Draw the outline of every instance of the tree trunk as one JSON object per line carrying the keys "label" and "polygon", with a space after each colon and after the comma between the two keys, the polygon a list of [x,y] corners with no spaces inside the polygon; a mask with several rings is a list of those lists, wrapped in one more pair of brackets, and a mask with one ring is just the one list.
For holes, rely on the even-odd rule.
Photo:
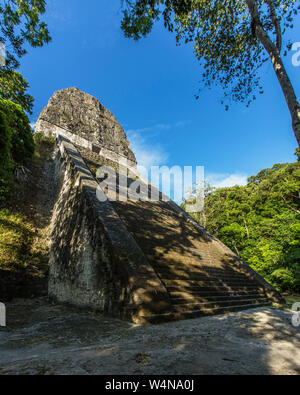
{"label": "tree trunk", "polygon": [[232,243],[234,248],[236,252],[238,257],[240,257],[240,254],[238,250],[234,239],[232,239]]}
{"label": "tree trunk", "polygon": [[[285,68],[282,61],[281,56],[276,47],[274,53],[273,51],[269,53],[273,66],[273,67],[282,90],[291,115],[292,121],[292,125],[295,136],[300,148],[300,106],[298,101],[294,90]],[[261,41],[265,48],[266,48],[263,41]]]}
{"label": "tree trunk", "polygon": [[291,82],[289,78],[285,68],[283,64],[280,52],[276,46],[261,25],[256,0],[246,0],[247,5],[252,19],[253,24],[255,28],[255,32],[256,36],[263,46],[269,55],[271,59],[273,67],[282,90],[291,115],[292,121],[292,125],[295,136],[300,148],[300,106]]}

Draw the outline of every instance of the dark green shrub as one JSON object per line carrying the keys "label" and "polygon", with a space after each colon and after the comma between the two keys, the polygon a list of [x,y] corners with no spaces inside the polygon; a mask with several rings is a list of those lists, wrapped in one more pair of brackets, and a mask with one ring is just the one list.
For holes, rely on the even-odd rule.
{"label": "dark green shrub", "polygon": [[[293,163],[276,164],[271,168],[262,170],[256,175],[249,178],[247,185],[215,189],[209,188],[205,189],[206,197],[202,218],[198,213],[193,217],[203,219],[202,223],[210,233],[217,237],[229,247],[262,276],[279,290],[285,292],[300,293],[300,222],[299,201],[300,179],[300,161]],[[181,206],[185,208],[185,203]]]}
{"label": "dark green shrub", "polygon": [[14,164],[11,158],[12,136],[12,131],[8,124],[6,114],[2,111],[0,111],[0,200],[2,200],[4,196],[8,193],[11,187]]}
{"label": "dark green shrub", "polygon": [[281,268],[272,272],[272,274],[266,279],[269,279],[272,284],[279,290],[283,292],[291,292],[294,290],[296,283],[295,275],[291,269],[287,268]]}
{"label": "dark green shrub", "polygon": [[0,200],[3,200],[7,196],[11,189],[13,182],[13,173],[15,168],[19,165],[26,165],[27,160],[33,156],[35,146],[28,118],[20,106],[8,100],[0,99]]}
{"label": "dark green shrub", "polygon": [[12,131],[12,141],[11,139],[12,146],[11,151],[12,159],[18,164],[25,164],[27,159],[32,157],[35,147],[32,133],[29,120],[27,116],[20,106],[8,100],[0,99],[0,108],[6,115],[9,126]]}

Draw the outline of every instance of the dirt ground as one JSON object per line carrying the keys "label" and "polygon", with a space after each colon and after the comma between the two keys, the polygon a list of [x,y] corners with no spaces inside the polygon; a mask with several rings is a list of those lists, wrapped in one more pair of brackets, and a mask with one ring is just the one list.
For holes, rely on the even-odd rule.
{"label": "dirt ground", "polygon": [[292,312],[268,307],[221,315],[156,325],[140,326],[98,314],[50,303],[45,297],[34,299],[17,299],[7,305],[7,327],[0,329],[0,375],[13,374],[41,375],[56,374],[60,375],[71,374],[130,374],[258,374],[300,374],[300,327],[293,327],[291,323]]}
{"label": "dirt ground", "polygon": [[[37,375],[52,374],[84,374],[126,374],[131,375],[142,374],[300,374],[300,327],[294,328],[291,323],[292,311],[269,308],[254,309],[241,312],[156,325],[139,326],[91,312],[51,303],[46,297],[29,299],[16,299],[6,304],[7,314],[7,327],[0,329],[0,375],[15,374]],[[37,188],[31,190],[33,198],[27,206],[22,199],[22,206],[29,209],[28,217],[34,217],[38,240],[44,240],[36,243],[43,254],[40,244],[44,244],[46,256],[47,244],[47,231],[54,197],[49,194],[52,169],[51,162],[47,162],[45,168],[41,169],[36,182]]]}

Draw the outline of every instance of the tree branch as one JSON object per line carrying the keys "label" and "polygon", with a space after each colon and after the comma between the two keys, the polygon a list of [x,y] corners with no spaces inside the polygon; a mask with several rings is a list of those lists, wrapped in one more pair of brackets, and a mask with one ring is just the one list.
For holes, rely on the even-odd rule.
{"label": "tree branch", "polygon": [[273,24],[275,28],[276,36],[276,47],[279,52],[281,52],[282,44],[282,35],[281,31],[280,20],[277,18],[275,6],[273,0],[266,0],[264,1],[268,4],[270,12],[270,16]]}

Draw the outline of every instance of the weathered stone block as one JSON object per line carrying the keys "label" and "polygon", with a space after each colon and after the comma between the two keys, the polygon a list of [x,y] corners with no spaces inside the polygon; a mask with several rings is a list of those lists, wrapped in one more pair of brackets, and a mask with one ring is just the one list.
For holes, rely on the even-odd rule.
{"label": "weathered stone block", "polygon": [[80,306],[85,306],[117,316],[137,320],[139,316],[164,313],[170,310],[170,300],[167,291],[155,273],[141,250],[127,230],[108,200],[101,202],[96,198],[97,183],[74,146],[64,138],[60,137],[57,140],[57,154],[55,158],[57,187],[59,192],[53,215],[50,254],[49,295],[58,301]]}
{"label": "weathered stone block", "polygon": [[60,131],[60,134],[65,135],[64,131],[72,134],[72,140],[75,144],[74,137],[79,145],[85,146],[87,141],[93,144],[119,156],[124,156],[131,162],[136,163],[136,159],[130,147],[125,133],[123,129],[112,113],[108,110],[94,97],[75,88],[69,88],[55,92],[49,101],[48,105],[42,111],[36,125],[35,131],[47,134]]}

